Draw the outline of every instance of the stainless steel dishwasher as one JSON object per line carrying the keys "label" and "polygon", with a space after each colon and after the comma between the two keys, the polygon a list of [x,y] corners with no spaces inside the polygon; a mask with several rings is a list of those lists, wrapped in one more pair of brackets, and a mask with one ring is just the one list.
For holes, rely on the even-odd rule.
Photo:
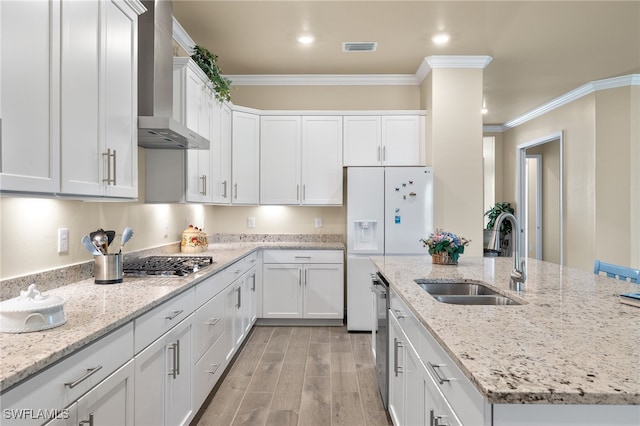
{"label": "stainless steel dishwasher", "polygon": [[376,372],[378,385],[385,410],[388,408],[388,325],[389,300],[388,293],[389,289],[389,285],[380,273],[372,274],[372,291],[375,295],[375,302],[376,306],[374,312],[375,317],[372,335],[372,341],[375,342]]}

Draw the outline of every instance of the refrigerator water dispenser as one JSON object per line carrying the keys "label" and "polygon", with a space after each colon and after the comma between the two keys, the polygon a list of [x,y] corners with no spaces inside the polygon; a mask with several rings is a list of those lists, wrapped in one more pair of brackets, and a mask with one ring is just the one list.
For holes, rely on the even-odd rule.
{"label": "refrigerator water dispenser", "polygon": [[378,240],[377,236],[378,228],[378,222],[375,220],[356,220],[353,222],[354,228],[354,250],[378,250]]}

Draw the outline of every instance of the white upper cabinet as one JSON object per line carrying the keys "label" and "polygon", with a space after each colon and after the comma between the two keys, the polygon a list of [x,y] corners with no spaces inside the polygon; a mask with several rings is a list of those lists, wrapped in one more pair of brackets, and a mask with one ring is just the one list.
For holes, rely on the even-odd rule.
{"label": "white upper cabinet", "polygon": [[211,119],[214,101],[213,90],[206,75],[191,58],[185,57],[176,57],[172,59],[174,63],[173,78],[173,113],[174,119],[205,138],[210,140],[211,126]]}
{"label": "white upper cabinet", "polygon": [[344,166],[417,166],[424,165],[424,117],[417,115],[384,115],[380,116],[344,116]]}
{"label": "white upper cabinet", "polygon": [[211,201],[215,204],[231,204],[231,137],[232,113],[230,105],[214,102],[212,121],[212,132],[210,140],[211,152]]}
{"label": "white upper cabinet", "polygon": [[76,195],[136,198],[138,178],[137,170],[137,13],[125,3],[116,0],[83,2],[64,0],[62,4],[62,24],[61,37],[62,55],[61,78],[61,148],[62,170],[61,193]]}
{"label": "white upper cabinet", "polygon": [[83,1],[62,0],[46,2],[1,2],[2,27],[2,190],[30,193],[60,194],[64,196],[130,198],[137,198],[137,166],[137,17],[145,9],[140,2],[133,0]]}
{"label": "white upper cabinet", "polygon": [[256,114],[248,113],[240,111],[233,111],[232,116],[232,170],[231,203],[236,204],[257,205],[259,201],[259,170],[260,116]]}
{"label": "white upper cabinet", "polygon": [[342,117],[330,116],[263,116],[261,120],[261,195],[260,204],[299,205],[342,205]]}
{"label": "white upper cabinet", "polygon": [[2,1],[0,5],[0,109],[1,127],[0,150],[0,190],[5,191],[51,193],[58,191],[60,179],[59,144],[59,110],[56,105],[60,102],[59,83],[59,47],[60,3],[56,1],[44,2]]}
{"label": "white upper cabinet", "polygon": [[300,174],[301,116],[261,116],[260,139],[261,146],[260,161],[260,204],[266,204],[285,205],[300,204],[301,196]]}
{"label": "white upper cabinet", "polygon": [[303,128],[302,137],[302,165],[301,169],[302,185],[302,205],[343,205],[343,156],[342,117],[332,116],[304,116],[302,123]]}

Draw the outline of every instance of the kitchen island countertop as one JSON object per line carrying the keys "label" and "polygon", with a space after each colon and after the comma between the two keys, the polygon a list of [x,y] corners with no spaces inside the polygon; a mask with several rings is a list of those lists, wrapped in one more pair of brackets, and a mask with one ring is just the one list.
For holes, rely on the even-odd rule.
{"label": "kitchen island countertop", "polygon": [[[497,404],[530,403],[555,404],[592,404],[637,405],[640,414],[640,308],[621,304],[618,299],[619,293],[640,292],[640,285],[621,281],[546,262],[527,259],[527,278],[523,292],[510,291],[509,278],[513,263],[511,258],[462,257],[458,266],[432,265],[430,256],[387,256],[373,258],[374,264],[417,317],[489,403]],[[414,282],[417,277],[438,280],[479,280],[524,303],[517,306],[476,306],[445,304],[437,301]]]}
{"label": "kitchen island countertop", "polygon": [[185,277],[124,277],[123,283],[108,285],[96,285],[93,278],[62,286],[43,293],[61,296],[66,300],[64,308],[68,320],[64,325],[45,331],[18,334],[0,333],[0,391],[4,391],[57,361],[95,341],[146,312],[165,301],[195,285],[215,273],[224,269],[239,259],[258,249],[301,249],[344,250],[344,245],[340,242],[307,242],[301,241],[289,242],[276,241],[272,242],[234,242],[210,244],[208,250],[195,255],[213,257],[213,264]]}

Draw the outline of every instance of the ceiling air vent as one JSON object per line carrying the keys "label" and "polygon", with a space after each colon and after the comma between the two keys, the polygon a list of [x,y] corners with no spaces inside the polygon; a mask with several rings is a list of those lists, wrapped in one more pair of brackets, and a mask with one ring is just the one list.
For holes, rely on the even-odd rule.
{"label": "ceiling air vent", "polygon": [[342,52],[371,52],[376,50],[377,46],[377,42],[344,42],[342,45]]}

